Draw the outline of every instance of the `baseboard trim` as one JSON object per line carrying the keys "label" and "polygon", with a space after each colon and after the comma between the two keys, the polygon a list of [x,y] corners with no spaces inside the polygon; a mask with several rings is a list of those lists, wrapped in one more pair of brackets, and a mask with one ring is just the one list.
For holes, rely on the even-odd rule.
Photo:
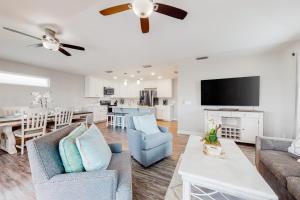
{"label": "baseboard trim", "polygon": [[201,136],[202,135],[201,132],[188,130],[178,130],[179,135],[180,134],[187,135],[196,135]]}

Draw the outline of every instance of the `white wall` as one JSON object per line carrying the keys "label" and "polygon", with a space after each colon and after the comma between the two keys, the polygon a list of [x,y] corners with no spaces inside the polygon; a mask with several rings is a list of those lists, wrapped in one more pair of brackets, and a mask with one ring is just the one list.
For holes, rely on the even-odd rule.
{"label": "white wall", "polygon": [[[255,76],[259,75],[261,77],[260,100],[260,106],[255,109],[264,111],[264,135],[268,136],[287,137],[295,137],[295,121],[296,75],[296,61],[289,51],[273,50],[275,51],[253,55],[233,57],[212,58],[207,60],[204,60],[180,67],[179,71],[178,86],[178,119],[179,121],[178,128],[181,133],[199,134],[204,132],[204,116],[203,109],[207,107],[201,106],[200,85],[200,80],[211,79],[250,76]],[[191,102],[190,106],[183,103],[186,101]]]}
{"label": "white wall", "polygon": [[4,60],[0,60],[0,71],[4,71],[32,75],[47,77],[50,79],[50,88],[43,88],[27,86],[12,85],[0,84],[0,107],[5,106],[30,106],[32,99],[30,93],[34,91],[44,91],[51,90],[53,102],[52,106],[78,106],[97,101],[94,99],[87,99],[83,98],[84,92],[84,76],[62,72],[58,71],[50,70],[16,62]]}

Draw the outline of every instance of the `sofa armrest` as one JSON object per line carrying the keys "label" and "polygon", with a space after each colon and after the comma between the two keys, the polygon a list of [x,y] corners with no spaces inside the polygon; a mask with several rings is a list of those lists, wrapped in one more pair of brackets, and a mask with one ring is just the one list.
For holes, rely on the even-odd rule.
{"label": "sofa armrest", "polygon": [[120,143],[113,143],[109,144],[110,149],[112,153],[121,153],[122,151],[122,144]]}
{"label": "sofa armrest", "polygon": [[169,131],[167,127],[158,126],[159,130],[164,133],[167,133]]}
{"label": "sofa armrest", "polygon": [[260,160],[260,151],[263,150],[269,150],[282,151],[287,152],[288,150],[288,148],[291,144],[293,140],[291,139],[281,138],[269,137],[261,136],[257,136],[256,139],[256,164],[257,168]]}
{"label": "sofa armrest", "polygon": [[116,170],[99,170],[97,171],[76,173],[60,174],[55,176],[50,179],[46,182],[35,185],[37,193],[38,199],[48,200],[52,199],[61,200],[86,199],[95,200],[100,197],[104,199],[116,199],[117,181],[117,177],[118,175]]}

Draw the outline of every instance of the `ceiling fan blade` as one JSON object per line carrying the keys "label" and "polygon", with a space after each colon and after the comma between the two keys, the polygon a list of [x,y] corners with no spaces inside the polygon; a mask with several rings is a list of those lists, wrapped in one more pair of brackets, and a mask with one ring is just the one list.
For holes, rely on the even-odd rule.
{"label": "ceiling fan blade", "polygon": [[129,3],[125,4],[124,4],[112,7],[99,11],[101,14],[105,16],[118,13],[121,12],[131,9],[131,4]]}
{"label": "ceiling fan blade", "polygon": [[149,25],[149,18],[140,18],[141,28],[143,33],[148,33],[150,28]]}
{"label": "ceiling fan blade", "polygon": [[63,48],[59,48],[59,51],[65,55],[67,56],[71,56],[71,54],[64,49]]}
{"label": "ceiling fan blade", "polygon": [[39,40],[42,40],[39,38],[28,34],[12,29],[7,27],[3,27],[4,30],[5,28],[5,30],[20,34],[26,36]]}
{"label": "ceiling fan blade", "polygon": [[28,46],[29,47],[43,47],[43,44],[41,43],[37,44],[33,44]]}
{"label": "ceiling fan blade", "polygon": [[79,50],[84,51],[85,49],[86,48],[74,45],[67,44],[63,43],[60,43],[61,46],[68,48]]}
{"label": "ceiling fan blade", "polygon": [[171,6],[159,3],[155,3],[156,7],[154,11],[158,12],[159,13],[172,17],[183,20],[186,17],[187,13],[187,12],[181,9]]}

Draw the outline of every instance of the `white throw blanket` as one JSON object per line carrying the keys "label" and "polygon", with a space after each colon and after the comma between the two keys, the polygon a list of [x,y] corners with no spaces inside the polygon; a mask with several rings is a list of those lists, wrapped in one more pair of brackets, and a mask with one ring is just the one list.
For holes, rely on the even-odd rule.
{"label": "white throw blanket", "polygon": [[[291,145],[288,149],[288,152],[297,156],[300,157],[300,137],[299,137],[293,141]],[[300,162],[300,159],[296,160],[299,162]]]}

